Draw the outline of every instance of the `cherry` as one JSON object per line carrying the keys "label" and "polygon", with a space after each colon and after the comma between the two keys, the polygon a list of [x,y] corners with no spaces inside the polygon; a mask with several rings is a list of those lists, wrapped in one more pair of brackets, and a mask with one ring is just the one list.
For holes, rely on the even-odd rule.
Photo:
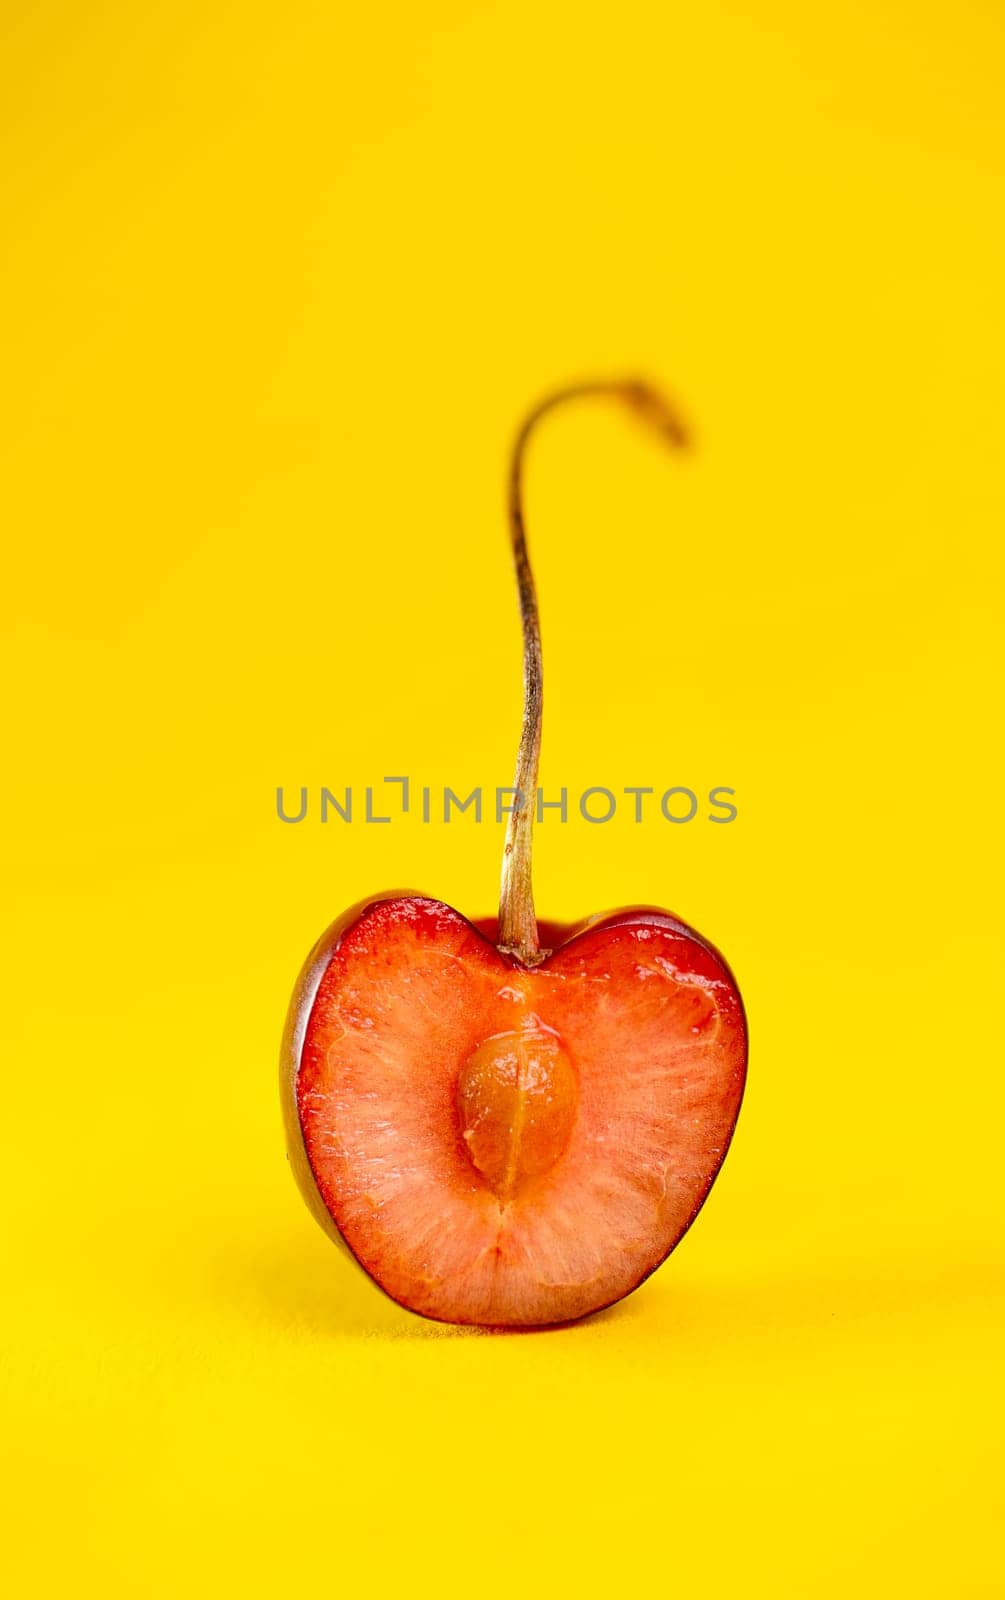
{"label": "cherry", "polygon": [[668,403],[645,383],[627,381],[582,384],[551,394],[528,415],[516,437],[509,480],[509,516],[524,635],[524,717],[514,787],[519,797],[506,829],[498,925],[474,924],[440,901],[412,893],[383,894],[350,909],[328,929],[306,960],[291,1002],[283,1044],[281,1083],[291,1165],[312,1212],[393,1299],[428,1318],[493,1326],[541,1326],[578,1318],[626,1296],[665,1259],[695,1218],[725,1157],[741,1103],[748,1053],[740,991],[723,957],[695,931],[666,911],[636,907],[553,932],[551,948],[541,947],[531,885],[531,857],[542,718],[542,660],[537,601],[524,530],[521,478],[528,440],[542,416],[574,397],[605,394],[625,402],[679,447],[686,433]]}

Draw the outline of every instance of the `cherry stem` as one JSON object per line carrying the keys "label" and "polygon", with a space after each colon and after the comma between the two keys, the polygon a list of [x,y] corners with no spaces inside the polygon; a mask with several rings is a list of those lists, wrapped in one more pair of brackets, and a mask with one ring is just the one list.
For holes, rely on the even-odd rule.
{"label": "cherry stem", "polygon": [[544,416],[568,401],[594,396],[619,399],[677,448],[687,447],[689,434],[666,398],[640,379],[586,381],[557,390],[540,401],[527,415],[515,438],[510,461],[508,507],[511,542],[518,587],[524,650],[524,713],[514,783],[513,809],[509,815],[504,849],[499,914],[498,947],[531,968],[550,953],[540,948],[532,887],[532,851],[541,740],[543,696],[542,647],[536,589],[528,553],[523,508],[523,479],[528,440]]}

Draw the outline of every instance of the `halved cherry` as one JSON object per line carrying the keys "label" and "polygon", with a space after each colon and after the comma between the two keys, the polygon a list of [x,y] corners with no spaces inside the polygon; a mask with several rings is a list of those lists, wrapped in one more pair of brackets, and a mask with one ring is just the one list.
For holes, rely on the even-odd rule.
{"label": "halved cherry", "polygon": [[641,907],[585,923],[547,951],[540,948],[529,875],[541,716],[540,637],[520,504],[521,465],[529,431],[546,409],[572,394],[604,389],[626,399],[679,444],[684,433],[664,402],[640,384],[586,386],[554,396],[533,412],[518,436],[511,482],[511,521],[525,635],[525,718],[515,788],[529,803],[517,805],[507,833],[497,942],[444,903],[409,892],[379,897],[355,907],[332,925],[307,960],[291,1005],[283,1049],[283,1096],[292,1165],[314,1214],[394,1300],[426,1316],[453,1322],[511,1326],[548,1325],[583,1316],[628,1294],[668,1255],[700,1209],[727,1150],[743,1093],[747,1048],[743,1006],[728,965],[711,945],[669,913]]}

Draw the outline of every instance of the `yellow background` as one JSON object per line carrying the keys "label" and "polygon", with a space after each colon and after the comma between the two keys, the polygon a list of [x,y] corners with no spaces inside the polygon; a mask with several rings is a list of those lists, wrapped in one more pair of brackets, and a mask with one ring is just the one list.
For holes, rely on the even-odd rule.
{"label": "yellow background", "polygon": [[[4,677],[13,702],[4,802],[13,891],[4,920],[7,1037],[2,1156],[6,1378],[0,1556],[11,1596],[333,1593],[989,1596],[1000,1593],[1001,1077],[997,559],[1001,532],[1003,13],[994,3],[444,3],[391,7],[198,3],[11,4],[2,27]],[[287,996],[308,945],[359,895],[404,883],[480,915],[494,910],[501,836],[494,824],[280,825],[274,788],[377,783],[386,772],[459,788],[510,783],[519,709],[519,645],[500,494],[505,447],[522,408],[555,381],[638,367],[668,384],[697,430],[694,458],[677,462],[603,404],[554,417],[535,445],[527,493],[547,646],[544,785],[734,785],[741,815],[732,827],[545,824],[537,838],[539,910],[565,918],[636,900],[667,904],[720,944],[737,971],[752,1021],[751,1075],[737,1139],[712,1199],[678,1253],[631,1301],[590,1323],[546,1335],[490,1336],[440,1329],[400,1312],[339,1257],[302,1207],[284,1163],[274,1072]]]}

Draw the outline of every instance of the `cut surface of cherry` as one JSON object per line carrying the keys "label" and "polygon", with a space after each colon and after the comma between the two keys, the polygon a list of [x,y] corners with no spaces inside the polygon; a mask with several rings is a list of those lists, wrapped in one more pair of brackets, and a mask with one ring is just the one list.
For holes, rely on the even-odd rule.
{"label": "cut surface of cherry", "polygon": [[290,1161],[312,1213],[391,1297],[412,1310],[443,1321],[499,1326],[541,1326],[571,1321],[610,1304],[633,1290],[670,1252],[701,1207],[728,1147],[742,1096],[747,1056],[745,1015],[734,979],[719,952],[667,912],[641,908],[593,920],[542,945],[532,892],[531,865],[543,705],[541,641],[536,594],[523,526],[522,473],[528,439],[542,418],[567,401],[593,395],[616,399],[679,449],[687,434],[666,399],[644,382],[631,379],[578,384],[550,395],[530,412],[517,433],[509,476],[509,521],[524,637],[524,713],[504,849],[498,925],[475,925],[438,900],[408,893],[377,897],[353,908],[329,928],[302,969],[284,1032],[281,1085]]}
{"label": "cut surface of cherry", "polygon": [[374,900],[333,926],[308,963],[291,1015],[286,1050],[290,1146],[296,1172],[315,1210],[392,1299],[427,1316],[452,1322],[507,1326],[547,1325],[578,1318],[626,1295],[666,1257],[699,1210],[726,1151],[742,1096],[746,1056],[745,1022],[736,986],[720,955],[666,912],[630,910],[586,926],[531,970],[502,953],[456,911],[433,899],[403,894]]}

